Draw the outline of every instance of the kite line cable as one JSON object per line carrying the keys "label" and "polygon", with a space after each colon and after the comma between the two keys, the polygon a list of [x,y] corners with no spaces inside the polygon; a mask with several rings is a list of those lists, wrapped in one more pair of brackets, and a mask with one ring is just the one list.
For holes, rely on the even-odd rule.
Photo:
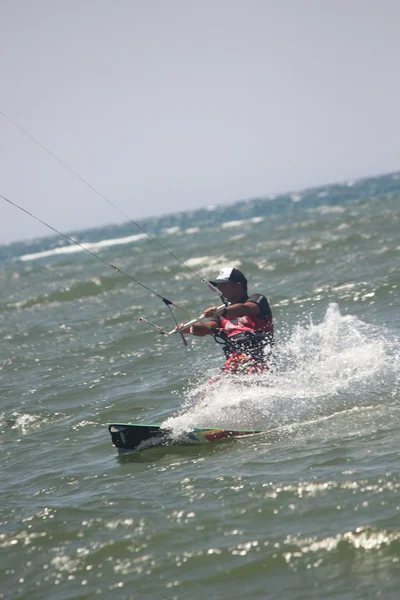
{"label": "kite line cable", "polygon": [[221,292],[210,282],[206,279],[202,277],[176,255],[171,251],[156,238],[144,229],[140,224],[135,221],[92,185],[40,142],[4,112],[0,108],[0,114],[34,142],[36,144],[82,182],[103,199],[122,215],[137,227],[152,240],[154,241],[170,255],[199,279],[202,283],[206,283],[208,288],[222,297]]}
{"label": "kite line cable", "polygon": [[116,271],[127,277],[163,301],[172,313],[170,306],[173,306],[184,313],[189,314],[186,310],[164,297],[156,291],[147,286],[134,277],[108,262],[103,259],[97,254],[92,251],[66,234],[63,233],[58,230],[30,212],[26,209],[1,194],[0,197],[8,203],[19,209],[33,218],[51,230],[60,235],[72,243],[78,246],[82,249],[107,266],[111,267]]}

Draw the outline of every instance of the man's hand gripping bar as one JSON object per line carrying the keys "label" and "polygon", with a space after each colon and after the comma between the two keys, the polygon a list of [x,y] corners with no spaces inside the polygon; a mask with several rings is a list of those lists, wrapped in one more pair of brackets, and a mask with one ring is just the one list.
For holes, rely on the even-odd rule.
{"label": "man's hand gripping bar", "polygon": [[[182,332],[180,331],[197,323],[203,319],[206,318],[212,319],[212,317],[206,317],[204,313],[203,313],[198,317],[187,322],[180,326],[175,328],[169,332],[166,333],[166,335],[171,335]],[[224,304],[217,307],[212,316],[216,316],[220,314],[227,308],[225,304]]]}

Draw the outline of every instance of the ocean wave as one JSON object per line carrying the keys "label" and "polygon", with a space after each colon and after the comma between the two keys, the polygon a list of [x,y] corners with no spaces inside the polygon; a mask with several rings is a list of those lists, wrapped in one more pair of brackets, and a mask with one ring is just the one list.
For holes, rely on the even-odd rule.
{"label": "ocean wave", "polygon": [[22,435],[27,435],[41,429],[45,425],[55,422],[64,416],[63,413],[47,413],[43,412],[34,414],[32,413],[27,413],[19,411],[14,411],[7,417],[4,413],[0,421],[0,426],[6,428],[13,430],[15,430]]}
{"label": "ocean wave", "polygon": [[55,303],[67,302],[84,299],[89,297],[98,296],[117,287],[121,284],[121,279],[114,277],[94,277],[87,281],[79,282],[62,288],[56,291],[35,296],[30,297],[21,301],[6,304],[7,309],[26,309],[34,307],[38,307]]}
{"label": "ocean wave", "polygon": [[20,256],[18,260],[25,261],[37,260],[39,259],[54,256],[77,253],[78,252],[82,252],[86,249],[92,251],[94,251],[114,246],[130,244],[143,239],[147,238],[147,234],[144,233],[121,238],[108,239],[97,242],[87,243],[83,243],[79,242],[82,246],[74,245],[69,245],[63,246],[49,250],[39,252]]}
{"label": "ocean wave", "polygon": [[[309,538],[303,538],[295,536],[288,536],[283,544],[293,547],[292,551],[284,551],[284,557],[287,563],[297,563],[307,555],[321,555],[321,559],[324,554],[330,554],[336,551],[342,557],[349,557],[352,551],[357,550],[372,551],[376,552],[385,550],[393,552],[393,556],[397,556],[397,549],[400,539],[400,533],[396,531],[376,530],[360,527],[354,531],[350,531],[333,536],[320,539],[315,537]],[[318,567],[320,563],[313,565]]]}
{"label": "ocean wave", "polygon": [[162,229],[162,233],[164,233],[172,235],[177,233],[181,231],[181,228],[178,226],[174,226],[170,227]]}

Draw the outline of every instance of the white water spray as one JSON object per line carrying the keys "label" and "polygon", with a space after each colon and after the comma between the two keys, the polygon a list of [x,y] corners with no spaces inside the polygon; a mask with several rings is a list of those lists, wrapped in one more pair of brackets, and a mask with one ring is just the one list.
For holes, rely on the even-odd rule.
{"label": "white water spray", "polygon": [[[188,393],[184,410],[180,415],[167,419],[163,424],[179,436],[180,432],[196,427],[213,427],[243,429],[268,429],[306,421],[315,418],[328,416],[336,412],[386,401],[399,391],[400,341],[383,328],[368,324],[353,316],[340,314],[337,304],[330,304],[321,323],[315,325],[311,319],[307,325],[297,325],[288,338],[277,344],[274,366],[268,373],[239,380],[233,375],[218,377],[216,383],[197,386]],[[203,400],[196,405],[196,399],[203,396]]]}

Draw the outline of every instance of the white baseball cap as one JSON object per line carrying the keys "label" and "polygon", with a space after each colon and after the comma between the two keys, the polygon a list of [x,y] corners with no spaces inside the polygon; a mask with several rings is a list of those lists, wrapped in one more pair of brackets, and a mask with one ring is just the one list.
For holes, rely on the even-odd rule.
{"label": "white baseball cap", "polygon": [[221,269],[219,274],[215,280],[210,282],[216,287],[219,283],[224,283],[229,281],[234,282],[240,282],[243,286],[243,287],[247,288],[247,280],[241,271],[233,267],[226,267]]}

